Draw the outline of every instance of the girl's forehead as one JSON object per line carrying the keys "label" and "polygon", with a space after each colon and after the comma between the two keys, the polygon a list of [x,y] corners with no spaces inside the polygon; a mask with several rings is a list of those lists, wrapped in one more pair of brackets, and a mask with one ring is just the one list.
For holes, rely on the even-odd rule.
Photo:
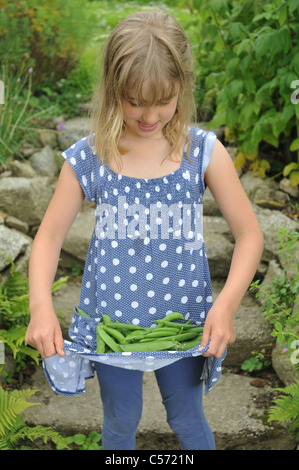
{"label": "girl's forehead", "polygon": [[139,102],[150,103],[156,103],[160,101],[167,100],[173,98],[177,95],[179,91],[179,87],[177,83],[171,82],[169,80],[164,82],[164,86],[160,87],[162,85],[153,83],[149,80],[145,80],[140,86],[130,86],[125,94],[124,98],[129,99],[135,100]]}

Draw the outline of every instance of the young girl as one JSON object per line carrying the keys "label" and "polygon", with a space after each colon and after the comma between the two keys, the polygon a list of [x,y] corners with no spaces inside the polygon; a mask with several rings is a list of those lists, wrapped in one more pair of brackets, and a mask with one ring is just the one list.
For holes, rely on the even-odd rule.
{"label": "young girl", "polygon": [[[39,350],[43,358],[44,370],[53,390],[64,395],[73,395],[84,391],[85,378],[92,376],[95,369],[99,380],[104,418],[102,436],[104,450],[134,449],[136,430],[141,416],[143,371],[154,370],[167,412],[167,421],[179,439],[182,450],[215,449],[213,434],[205,418],[202,407],[202,385],[205,378],[207,393],[219,378],[226,347],[235,340],[233,317],[256,271],[263,248],[263,237],[255,215],[238,179],[230,156],[213,133],[189,126],[193,115],[193,69],[190,45],[183,30],[174,18],[163,12],[143,12],[130,15],[116,26],[109,39],[104,54],[103,74],[95,94],[91,136],[75,143],[63,153],[65,159],[56,190],[33,244],[29,265],[31,318],[25,340]],[[120,353],[96,354],[96,328],[105,313],[113,320],[149,327],[155,320],[177,311],[204,328],[201,346],[186,352]],[[52,305],[51,290],[63,241],[85,198],[96,203],[96,221],[86,260],[79,306],[87,315],[81,315],[75,308],[70,333],[73,342],[63,341],[60,327]],[[212,303],[211,283],[202,230],[202,201],[206,184],[211,191],[235,238],[235,248],[227,280],[218,298]]]}

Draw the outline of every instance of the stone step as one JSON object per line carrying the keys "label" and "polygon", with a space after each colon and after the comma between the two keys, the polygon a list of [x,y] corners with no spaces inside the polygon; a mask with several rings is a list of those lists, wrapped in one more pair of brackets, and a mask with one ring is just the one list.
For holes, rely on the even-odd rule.
{"label": "stone step", "polygon": [[[217,450],[293,450],[296,446],[294,439],[290,437],[285,426],[277,424],[270,426],[267,422],[265,403],[270,404],[272,389],[267,385],[261,388],[250,385],[252,378],[234,374],[223,374],[218,383],[210,393],[203,398],[205,413],[215,437]],[[33,376],[34,387],[40,391],[32,397],[33,401],[41,404],[28,408],[23,414],[27,423],[31,425],[42,425],[49,426],[66,435],[77,433],[88,433],[93,430],[100,430],[103,420],[98,381],[94,378],[86,381],[86,393],[72,397],[64,397],[53,392],[48,383],[40,366]],[[178,441],[166,421],[166,413],[161,400],[161,396],[153,372],[145,372],[144,377],[143,397],[144,396],[143,412],[136,436],[136,450],[181,450]]]}

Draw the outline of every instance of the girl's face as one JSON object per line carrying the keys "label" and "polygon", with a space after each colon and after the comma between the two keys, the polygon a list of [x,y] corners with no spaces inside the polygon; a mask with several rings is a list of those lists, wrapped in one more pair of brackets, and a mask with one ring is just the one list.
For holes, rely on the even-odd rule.
{"label": "girl's face", "polygon": [[145,82],[142,89],[142,94],[145,98],[144,103],[137,103],[134,97],[134,90],[130,90],[127,99],[123,99],[122,106],[123,104],[123,111],[124,121],[126,125],[126,133],[135,136],[144,137],[159,138],[163,137],[162,129],[171,121],[176,111],[178,98],[178,95],[176,95],[168,101],[152,105],[147,104],[146,97],[150,96],[150,86]]}

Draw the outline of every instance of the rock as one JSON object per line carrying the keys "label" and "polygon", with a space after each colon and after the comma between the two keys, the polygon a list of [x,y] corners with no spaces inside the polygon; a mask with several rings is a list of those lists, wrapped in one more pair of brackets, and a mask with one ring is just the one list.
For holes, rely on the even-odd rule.
{"label": "rock", "polygon": [[290,200],[289,195],[284,192],[280,191],[278,183],[273,181],[267,182],[267,181],[255,176],[250,172],[246,172],[240,179],[243,187],[247,195],[253,204],[262,207],[277,210],[283,209]]}
{"label": "rock", "polygon": [[40,223],[45,213],[51,199],[54,191],[47,177],[38,176],[30,179],[22,177],[18,178],[14,177],[5,178],[0,180],[0,209],[15,217],[19,218],[25,222],[30,226],[35,225]]}
{"label": "rock", "polygon": [[[252,351],[257,349],[266,345],[271,349],[275,339],[270,335],[271,329],[261,314],[260,306],[252,294],[247,293],[244,297],[234,317],[234,322],[236,338],[235,342],[229,345],[227,355],[223,362],[226,367],[241,367],[242,363],[252,356]],[[223,285],[221,283],[213,281],[212,283],[213,293],[213,300],[215,300],[220,292]]]}
{"label": "rock", "polygon": [[280,190],[286,193],[290,196],[294,198],[298,199],[299,192],[298,187],[292,187],[288,178],[284,178],[279,182],[279,186]]}
{"label": "rock", "polygon": [[264,250],[262,258],[263,261],[269,262],[277,256],[277,252],[280,248],[279,236],[278,231],[283,228],[288,227],[290,232],[293,231],[298,231],[298,223],[294,221],[279,211],[275,210],[266,209],[253,205],[254,210],[260,224],[264,237]]}
{"label": "rock", "polygon": [[204,234],[205,246],[208,259],[211,276],[213,278],[223,278],[227,277],[231,261],[234,245],[232,241],[232,235],[228,225],[224,218],[220,217],[204,216]]}
{"label": "rock", "polygon": [[79,213],[74,221],[70,230],[68,233],[62,248],[65,252],[72,256],[72,257],[84,262],[85,261],[90,241],[93,231],[95,223],[95,212],[94,208],[79,212]]}
{"label": "rock", "polygon": [[48,144],[40,151],[33,154],[30,158],[30,162],[33,168],[37,174],[43,176],[48,176],[52,181],[57,172],[57,167],[54,156],[54,151]]}
{"label": "rock", "polygon": [[[272,351],[272,365],[277,375],[281,381],[285,385],[283,386],[287,386],[295,382],[299,378],[299,374],[297,374],[291,361],[290,351],[284,351],[284,346],[278,343],[277,342]],[[296,354],[296,360],[299,360],[299,354]],[[294,348],[293,352],[296,353]]]}
{"label": "rock", "polygon": [[11,259],[14,263],[18,259],[20,262],[20,258],[26,257],[26,261],[28,261],[29,252],[31,247],[31,239],[27,236],[15,230],[6,227],[0,224],[0,272],[6,268]]}
{"label": "rock", "polygon": [[19,177],[32,178],[35,176],[35,172],[31,165],[28,163],[21,162],[17,160],[13,160],[9,165],[9,167],[11,171],[12,176]]}
{"label": "rock", "polygon": [[75,118],[67,121],[63,123],[64,125],[64,130],[58,132],[58,142],[59,148],[63,151],[72,145],[77,141],[89,135],[90,131],[90,118]]}
{"label": "rock", "polygon": [[55,148],[57,144],[57,131],[49,129],[47,129],[39,131],[39,136],[41,141],[44,146],[50,146],[51,148]]}
{"label": "rock", "polygon": [[28,232],[28,224],[17,218],[12,216],[7,216],[5,220],[5,223],[7,227],[16,229],[17,230],[21,232],[26,233]]}

